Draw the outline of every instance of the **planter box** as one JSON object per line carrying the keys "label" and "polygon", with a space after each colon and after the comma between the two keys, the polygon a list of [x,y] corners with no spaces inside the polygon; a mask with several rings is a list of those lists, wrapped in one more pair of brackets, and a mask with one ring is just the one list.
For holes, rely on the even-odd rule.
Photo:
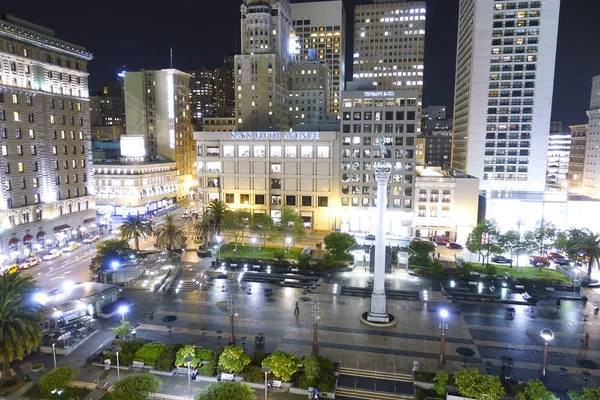
{"label": "planter box", "polygon": [[163,371],[154,369],[150,369],[149,372],[156,375],[167,376],[173,376],[175,369],[173,369],[170,371]]}
{"label": "planter box", "polygon": [[[202,375],[197,375],[197,380],[208,382],[218,382],[217,377],[210,377]],[[264,384],[263,387],[264,389]]]}
{"label": "planter box", "polygon": [[420,388],[427,390],[434,390],[435,384],[430,382],[428,382],[414,381],[414,385]]}

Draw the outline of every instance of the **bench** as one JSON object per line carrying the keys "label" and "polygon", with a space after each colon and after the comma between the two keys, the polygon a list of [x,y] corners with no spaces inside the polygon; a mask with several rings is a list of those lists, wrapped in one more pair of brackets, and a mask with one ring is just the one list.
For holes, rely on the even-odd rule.
{"label": "bench", "polygon": [[547,287],[546,286],[545,291],[550,292],[555,292],[555,288],[553,287]]}
{"label": "bench", "polygon": [[282,381],[278,380],[273,380],[272,383],[272,387],[275,388],[282,388]]}
{"label": "bench", "polygon": [[518,290],[524,290],[524,285],[515,285],[515,289]]}
{"label": "bench", "polygon": [[528,300],[532,298],[527,292],[525,292],[522,294],[523,298],[523,299]]}
{"label": "bench", "polygon": [[188,374],[188,368],[186,367],[177,367],[176,370],[176,375],[184,375],[184,376]]}
{"label": "bench", "polygon": [[143,369],[144,365],[144,362],[133,361],[133,369]]}
{"label": "bench", "polygon": [[220,380],[222,381],[226,381],[233,382],[234,380],[234,374],[222,373],[221,372]]}

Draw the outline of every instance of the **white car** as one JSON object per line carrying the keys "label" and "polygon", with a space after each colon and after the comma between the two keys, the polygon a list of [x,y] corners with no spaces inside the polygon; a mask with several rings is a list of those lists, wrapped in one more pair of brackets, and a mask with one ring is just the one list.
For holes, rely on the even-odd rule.
{"label": "white car", "polygon": [[55,250],[51,250],[49,254],[44,255],[43,260],[47,261],[52,260],[62,255],[63,254],[61,250],[53,249]]}
{"label": "white car", "polygon": [[20,266],[19,268],[22,269],[28,269],[32,267],[40,264],[42,260],[39,257],[35,256],[33,257],[31,257],[23,262]]}

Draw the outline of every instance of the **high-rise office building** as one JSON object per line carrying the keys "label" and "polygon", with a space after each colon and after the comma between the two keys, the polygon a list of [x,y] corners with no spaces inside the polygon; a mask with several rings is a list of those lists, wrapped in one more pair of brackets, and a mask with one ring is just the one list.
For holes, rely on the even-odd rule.
{"label": "high-rise office building", "polygon": [[583,188],[583,193],[594,198],[600,198],[600,167],[597,160],[600,155],[600,75],[593,78],[591,92],[590,107],[587,113],[589,119],[586,143],[586,148],[584,165]]}
{"label": "high-rise office building", "polygon": [[441,119],[446,119],[446,106],[430,106],[426,107],[423,107],[422,112],[422,118],[426,119],[434,119],[432,120]]}
{"label": "high-rise office building", "polygon": [[548,144],[546,181],[547,189],[558,190],[564,190],[567,184],[567,175],[569,167],[569,160],[571,137],[570,133],[563,132],[562,121],[551,121],[549,139]]}
{"label": "high-rise office building", "polygon": [[481,190],[501,190],[544,191],[546,179],[546,166],[557,40],[560,0],[528,1],[460,0],[459,12],[454,114],[452,166],[480,178]]}
{"label": "high-rise office building", "polygon": [[0,264],[12,264],[17,258],[22,260],[31,253],[57,245],[62,246],[72,239],[76,240],[96,227],[90,130],[88,79],[87,64],[93,56],[82,47],[57,38],[52,30],[6,14],[0,14],[0,84],[0,204]]}
{"label": "high-rise office building", "polygon": [[216,115],[219,117],[235,117],[235,92],[234,85],[235,81],[234,66],[234,58],[235,54],[228,54],[224,59],[221,67],[215,69],[216,101]]}
{"label": "high-rise office building", "polygon": [[345,78],[345,24],[346,16],[342,0],[334,0],[291,4],[291,9],[295,31],[299,41],[299,53],[296,57],[298,62],[310,62],[319,61],[323,62],[329,67],[330,71],[328,86],[330,94],[329,105],[329,112],[339,115],[340,105],[340,93],[344,90]]}
{"label": "high-rise office building", "polygon": [[424,1],[402,1],[374,0],[374,4],[356,5],[355,10],[353,68],[353,81],[366,82],[378,90],[398,90],[405,89],[418,91],[418,102],[421,102],[423,80],[426,10]]}
{"label": "high-rise office building", "polygon": [[452,136],[451,131],[432,131],[431,133],[419,135],[417,138],[417,163],[426,166],[437,166],[445,169],[449,167],[450,163]]}
{"label": "high-rise office building", "polygon": [[317,62],[303,62],[298,64],[292,64],[290,67],[290,85],[289,110],[294,125],[309,124],[317,123],[322,115],[327,114],[330,94],[329,87],[330,69],[326,64]]}
{"label": "high-rise office building", "polygon": [[586,155],[586,140],[588,128],[588,124],[577,125],[569,126],[571,133],[570,150],[568,171],[567,178],[568,188],[573,191],[579,192],[584,180],[584,167]]}
{"label": "high-rise office building", "polygon": [[236,116],[240,130],[257,131],[279,131],[291,128],[291,120],[289,110],[289,65],[299,51],[292,25],[290,6],[288,0],[244,0],[241,9],[241,24],[242,48],[241,55],[235,55],[235,70]]}
{"label": "high-rise office building", "polygon": [[118,140],[125,131],[125,105],[123,87],[123,80],[121,78],[108,80],[101,91],[92,92],[90,96],[90,111],[91,133],[93,139],[100,140]]}
{"label": "high-rise office building", "polygon": [[214,70],[200,70],[198,71],[189,72],[190,76],[190,102],[191,118],[192,124],[197,125],[201,123],[202,118],[209,117],[215,117],[217,112],[217,90],[215,72]]}
{"label": "high-rise office building", "polygon": [[165,69],[161,70],[148,70],[136,72],[125,72],[125,102],[128,134],[144,136],[145,146],[145,156],[153,157],[159,155],[175,161],[178,172],[178,200],[194,193],[197,187],[195,165],[196,160],[191,122],[190,101],[189,93],[190,89],[189,82],[191,75],[174,69]]}

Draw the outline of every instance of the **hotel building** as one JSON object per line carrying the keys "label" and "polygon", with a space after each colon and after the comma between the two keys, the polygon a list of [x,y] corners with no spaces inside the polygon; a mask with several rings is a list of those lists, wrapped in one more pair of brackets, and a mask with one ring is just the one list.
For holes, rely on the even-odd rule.
{"label": "hotel building", "polygon": [[552,190],[557,190],[561,191],[566,189],[567,183],[567,177],[569,165],[569,160],[571,137],[570,133],[563,132],[562,122],[558,121],[551,121],[550,132],[548,145],[547,168],[547,174],[546,179],[547,189]]}
{"label": "hotel building", "polygon": [[128,134],[143,135],[145,142],[145,155],[151,158],[158,155],[175,161],[178,175],[178,190],[177,199],[182,199],[194,193],[196,188],[195,175],[195,155],[191,121],[189,86],[190,75],[174,69],[165,69],[161,70],[149,70],[125,73],[125,102]]}
{"label": "hotel building", "polygon": [[289,99],[289,110],[294,126],[301,124],[313,124],[319,121],[320,116],[328,113],[328,108],[330,93],[328,86],[330,75],[329,67],[323,63],[315,62],[291,65],[290,69],[291,89]]}
{"label": "hotel building", "polygon": [[[374,180],[374,168],[383,164],[392,169],[391,183],[389,183],[387,204],[389,220],[385,221],[386,232],[396,235],[407,236],[412,235],[415,155],[415,145],[419,121],[418,116],[419,106],[417,100],[420,92],[417,88],[413,90],[381,91],[346,91],[342,93],[342,127],[340,151],[340,194],[341,218],[339,227],[342,231],[363,232],[373,232],[374,224],[377,186]],[[386,148],[385,160],[382,164],[380,145],[382,139]]]}
{"label": "hotel building", "polygon": [[453,138],[452,167],[480,178],[482,190],[545,191],[546,167],[557,41],[560,0],[529,1],[483,0],[460,0],[459,12]]}
{"label": "hotel building", "polygon": [[584,166],[586,157],[587,147],[586,139],[588,128],[588,124],[577,125],[569,126],[571,133],[567,179],[567,184],[570,191],[579,192],[584,180]]}
{"label": "hotel building", "polygon": [[5,263],[18,257],[22,259],[30,252],[56,245],[81,236],[87,229],[95,227],[95,206],[93,180],[87,63],[93,56],[82,47],[58,39],[52,30],[6,14],[0,14],[0,172],[2,183],[0,191],[0,256]]}
{"label": "hotel building", "polygon": [[346,17],[342,0],[340,0],[290,4],[294,28],[299,41],[299,54],[296,55],[296,59],[299,63],[320,61],[325,63],[329,68],[330,72],[327,86],[330,94],[328,108],[332,114],[339,114],[340,108],[340,93],[344,90],[345,78],[345,37],[346,31],[345,27]]}
{"label": "hotel building", "polygon": [[304,226],[311,230],[322,231],[332,231],[337,223],[339,196],[339,147],[338,132],[297,132],[293,131],[241,132],[195,132],[199,189],[199,207],[205,207],[212,200],[221,199],[231,208],[242,208],[254,213],[268,213],[276,222],[280,215],[281,206],[287,206],[297,211],[304,221]]}
{"label": "hotel building", "polygon": [[582,184],[583,193],[593,198],[600,199],[600,166],[597,159],[600,155],[600,75],[593,78],[590,104],[590,108],[587,113],[589,121],[587,127],[587,136],[585,154],[583,180],[583,186]]}

